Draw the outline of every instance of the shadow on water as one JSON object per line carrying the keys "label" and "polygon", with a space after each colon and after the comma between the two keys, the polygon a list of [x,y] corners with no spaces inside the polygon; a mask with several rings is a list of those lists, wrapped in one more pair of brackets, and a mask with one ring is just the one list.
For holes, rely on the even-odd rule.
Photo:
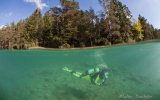
{"label": "shadow on water", "polygon": [[57,90],[55,94],[57,95],[55,95],[57,99],[58,100],[94,100],[94,99],[96,95],[96,94],[90,91],[86,91],[81,89],[79,89],[66,85],[64,85],[60,87],[57,87],[56,91]]}
{"label": "shadow on water", "polygon": [[3,88],[0,86],[0,100],[7,100],[7,96]]}
{"label": "shadow on water", "polygon": [[129,80],[136,83],[137,84],[144,84],[146,82],[147,78],[148,77],[142,76],[138,76],[130,74],[129,74],[128,78],[127,76],[128,80]]}

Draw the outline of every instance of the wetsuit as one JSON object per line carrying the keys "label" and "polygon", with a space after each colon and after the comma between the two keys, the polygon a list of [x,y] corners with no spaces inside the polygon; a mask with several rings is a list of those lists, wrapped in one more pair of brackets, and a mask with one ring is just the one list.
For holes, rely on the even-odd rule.
{"label": "wetsuit", "polygon": [[[85,73],[80,76],[81,77],[83,77],[87,75],[90,75],[91,79],[90,77],[91,80],[91,83],[94,84],[103,85],[105,81],[108,77],[108,73],[107,70],[101,70],[98,68],[92,68],[94,69],[90,69],[85,72]],[[100,82],[97,83],[96,80],[99,76]]]}

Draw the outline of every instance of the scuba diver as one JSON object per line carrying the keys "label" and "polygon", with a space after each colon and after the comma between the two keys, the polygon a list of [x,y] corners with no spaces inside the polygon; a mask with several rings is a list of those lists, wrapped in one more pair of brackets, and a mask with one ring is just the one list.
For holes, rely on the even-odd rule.
{"label": "scuba diver", "polygon": [[71,73],[73,75],[80,78],[85,79],[90,79],[91,83],[97,85],[101,86],[104,85],[105,82],[108,77],[108,73],[109,75],[108,71],[108,67],[105,65],[99,65],[99,67],[95,67],[88,70],[83,73],[74,71],[66,67],[63,68],[63,70],[64,70]]}
{"label": "scuba diver", "polygon": [[88,75],[90,76],[91,83],[94,84],[99,85],[101,85],[99,86],[104,85],[105,82],[108,77],[108,73],[109,75],[108,71],[108,67],[104,65],[99,65],[101,66],[97,67],[87,70],[84,74],[83,72],[80,76],[80,78],[82,78]]}

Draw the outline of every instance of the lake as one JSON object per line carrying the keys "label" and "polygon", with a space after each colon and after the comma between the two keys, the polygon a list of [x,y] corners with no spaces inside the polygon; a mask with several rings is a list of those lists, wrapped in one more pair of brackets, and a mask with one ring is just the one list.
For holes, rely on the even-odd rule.
{"label": "lake", "polygon": [[[148,42],[129,45],[117,46],[102,48],[82,50],[30,50],[10,51],[4,50],[0,51],[0,100],[147,100],[160,100],[160,42],[156,41]],[[83,72],[100,64],[107,65],[109,69],[109,77],[106,82],[105,86],[100,86],[94,85],[88,80],[80,79],[62,70],[63,67],[68,67],[76,71]]]}

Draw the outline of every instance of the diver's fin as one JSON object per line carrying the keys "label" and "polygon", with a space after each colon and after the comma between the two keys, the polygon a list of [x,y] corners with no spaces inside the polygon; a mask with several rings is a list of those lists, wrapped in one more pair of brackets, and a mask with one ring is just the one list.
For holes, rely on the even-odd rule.
{"label": "diver's fin", "polygon": [[80,72],[75,72],[76,74],[81,75],[83,74]]}
{"label": "diver's fin", "polygon": [[64,67],[63,70],[71,73],[75,76],[78,77],[80,77],[82,73],[80,72],[76,72],[72,70],[67,67]]}
{"label": "diver's fin", "polygon": [[74,76],[79,77],[82,75],[76,73],[72,73]]}
{"label": "diver's fin", "polygon": [[69,72],[74,72],[72,70],[66,67],[64,67],[63,70]]}
{"label": "diver's fin", "polygon": [[85,75],[87,76],[83,76],[82,79],[89,80],[90,80],[90,75]]}
{"label": "diver's fin", "polygon": [[[76,77],[81,78],[79,77],[83,74],[81,72],[77,72],[72,70],[67,67],[64,67],[63,70],[68,72],[75,76]],[[90,78],[90,76],[88,74],[87,76],[83,76],[82,79],[84,79],[89,80]]]}

